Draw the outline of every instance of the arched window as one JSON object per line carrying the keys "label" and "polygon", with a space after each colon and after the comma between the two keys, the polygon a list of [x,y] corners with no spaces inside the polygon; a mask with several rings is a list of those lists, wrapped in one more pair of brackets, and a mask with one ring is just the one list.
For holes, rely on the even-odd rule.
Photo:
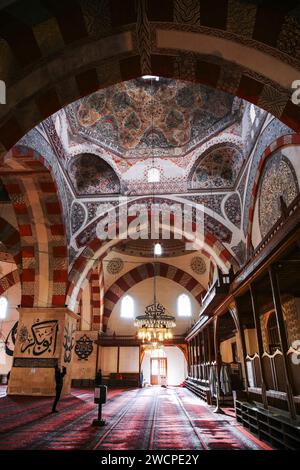
{"label": "arched window", "polygon": [[6,317],[8,301],[7,300],[5,297],[0,297],[0,319],[5,319]]}
{"label": "arched window", "polygon": [[251,104],[250,109],[250,118],[253,125],[256,116],[256,112],[255,107],[253,104]]}
{"label": "arched window", "polygon": [[192,314],[191,309],[191,303],[190,299],[187,294],[182,294],[178,297],[177,304],[177,310],[178,316],[183,317],[191,317]]}
{"label": "arched window", "polygon": [[129,295],[127,295],[123,297],[121,301],[121,315],[119,315],[123,318],[127,318],[132,319],[134,318],[134,303],[133,298]]}
{"label": "arched window", "polygon": [[155,183],[160,181],[160,173],[158,169],[156,168],[152,168],[148,170],[148,182],[151,183]]}

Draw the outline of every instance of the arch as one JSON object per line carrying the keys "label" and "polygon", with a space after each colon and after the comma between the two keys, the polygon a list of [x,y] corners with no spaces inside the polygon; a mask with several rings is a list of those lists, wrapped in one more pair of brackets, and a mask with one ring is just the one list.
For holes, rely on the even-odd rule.
{"label": "arch", "polygon": [[[107,241],[103,241],[96,237],[96,234],[94,237],[76,259],[69,274],[69,284],[67,298],[67,303],[70,309],[73,310],[75,305],[78,292],[87,272],[91,269],[96,260],[102,260],[116,244],[124,242],[124,240],[121,233],[118,238]],[[196,241],[214,260],[216,264],[226,271],[232,266],[237,267],[238,265],[235,259],[220,241],[215,236],[210,233],[206,232],[204,236],[197,234]],[[169,228],[172,233],[176,233],[176,227],[174,227],[174,221],[171,220],[171,227],[165,227],[160,222],[160,228]],[[183,238],[186,242],[190,242],[189,235],[188,233],[183,232]],[[195,224],[191,224],[194,234],[196,229]],[[149,210],[148,215],[148,222],[150,221],[151,213]],[[132,217],[128,217],[127,223],[131,223]]]}
{"label": "arch", "polygon": [[[0,126],[1,149],[3,153],[14,145],[29,129],[67,104],[110,84],[147,74],[195,80],[231,93],[259,105],[298,131],[300,110],[290,99],[292,82],[298,78],[299,61],[296,57],[299,46],[297,19],[289,14],[289,5],[268,6],[237,2],[223,2],[218,8],[218,16],[210,2],[203,0],[194,3],[195,13],[185,16],[184,11],[190,11],[190,1],[184,8],[178,0],[167,0],[162,4],[156,0],[147,3],[131,1],[114,0],[100,5],[106,20],[101,23],[99,16],[93,14],[93,2],[71,5],[68,1],[59,6],[48,2],[39,18],[42,23],[46,11],[47,21],[53,25],[50,36],[45,37],[39,21],[32,24],[28,21],[21,21],[22,15],[16,2],[12,2],[0,11],[0,18],[7,61],[3,67],[2,75],[9,93],[13,85],[14,93],[10,93],[11,99],[2,112]],[[27,46],[20,51],[13,36],[21,27]],[[283,40],[288,30],[290,41]],[[37,11],[30,16],[38,19]],[[274,27],[269,29],[270,17]]]}
{"label": "arch", "polygon": [[248,241],[248,246],[251,246],[252,240],[252,232],[254,213],[255,204],[258,193],[259,187],[259,183],[260,179],[266,160],[274,153],[279,149],[293,145],[300,145],[300,134],[292,134],[283,136],[277,139],[268,146],[264,151],[262,155],[256,172],[251,194],[251,200],[249,209],[248,214],[248,231],[247,235]]}
{"label": "arch", "polygon": [[103,318],[103,324],[102,328],[104,332],[106,331],[109,318],[115,305],[120,299],[130,288],[146,279],[154,277],[154,275],[169,279],[179,284],[191,293],[199,304],[205,291],[204,287],[193,277],[185,271],[168,264],[160,262],[154,263],[148,263],[138,266],[125,274],[116,281],[105,293],[105,304]]}
{"label": "arch", "polygon": [[22,307],[40,306],[44,307],[65,306],[67,283],[67,246],[61,206],[56,185],[52,176],[51,169],[47,167],[43,156],[28,148],[16,146],[12,148],[10,158],[2,174],[3,183],[12,203],[18,224],[20,241],[20,261],[22,268],[20,276],[22,293],[21,302]]}
{"label": "arch", "polygon": [[8,273],[1,278],[0,279],[0,295],[1,295],[7,291],[7,290],[15,285],[20,282],[20,277],[18,269],[16,269]]}
{"label": "arch", "polygon": [[[205,189],[205,186],[195,186],[194,179],[197,169],[201,166],[205,165],[207,160],[211,155],[219,151],[219,152],[231,150],[232,152],[236,152],[236,156],[238,153],[238,160],[239,160],[237,167],[234,181],[232,181],[226,189],[228,190],[233,188],[238,178],[243,165],[244,160],[243,151],[239,146],[230,142],[225,141],[211,146],[199,156],[194,163],[190,171],[188,178],[188,188],[192,190],[199,189]],[[215,162],[215,166],[217,163],[220,167],[221,171],[224,167],[224,158],[222,162]],[[224,187],[219,186],[215,186],[215,189],[224,189]],[[223,184],[226,182],[223,178]],[[210,183],[212,182],[210,178]],[[220,164],[223,163],[223,166]],[[230,159],[230,155],[228,158]]]}
{"label": "arch", "polygon": [[99,156],[91,153],[82,153],[75,156],[71,161],[68,168],[68,175],[78,195],[82,196],[91,194],[104,194],[106,195],[120,193],[121,186],[119,177],[111,165]]}

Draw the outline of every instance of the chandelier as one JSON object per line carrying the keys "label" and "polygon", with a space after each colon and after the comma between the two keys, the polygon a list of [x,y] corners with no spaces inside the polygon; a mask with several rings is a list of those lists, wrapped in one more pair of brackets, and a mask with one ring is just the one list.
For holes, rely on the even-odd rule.
{"label": "chandelier", "polygon": [[175,317],[172,316],[165,313],[165,308],[159,303],[155,301],[153,304],[149,305],[145,308],[145,314],[136,317],[134,324],[134,326],[138,328],[137,337],[142,340],[142,342],[158,343],[172,338],[173,336],[170,330],[176,326]]}

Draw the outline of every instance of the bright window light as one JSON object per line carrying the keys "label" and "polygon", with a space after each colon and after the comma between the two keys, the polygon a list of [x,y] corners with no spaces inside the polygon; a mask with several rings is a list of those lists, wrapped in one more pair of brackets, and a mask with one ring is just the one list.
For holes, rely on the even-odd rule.
{"label": "bright window light", "polygon": [[252,104],[251,103],[250,110],[250,118],[253,125],[256,115],[255,106]]}
{"label": "bright window light", "polygon": [[177,310],[178,316],[183,317],[191,317],[192,314],[191,309],[191,303],[190,299],[187,294],[182,294],[178,297],[177,302]]}
{"label": "bright window light", "polygon": [[5,297],[1,297],[0,300],[0,319],[4,319],[6,318],[7,310],[8,301],[7,300]]}
{"label": "bright window light", "polygon": [[121,316],[122,318],[133,319],[134,317],[134,303],[133,299],[130,295],[126,295],[121,301]]}
{"label": "bright window light", "polygon": [[160,181],[160,173],[158,169],[156,168],[151,168],[148,172],[148,182],[151,183],[155,183]]}
{"label": "bright window light", "polygon": [[142,75],[142,79],[147,80],[152,80],[152,79],[156,81],[159,81],[159,77],[157,76],[148,75],[144,75],[143,77]]}
{"label": "bright window light", "polygon": [[160,243],[156,243],[154,247],[154,254],[158,256],[162,255],[162,247]]}

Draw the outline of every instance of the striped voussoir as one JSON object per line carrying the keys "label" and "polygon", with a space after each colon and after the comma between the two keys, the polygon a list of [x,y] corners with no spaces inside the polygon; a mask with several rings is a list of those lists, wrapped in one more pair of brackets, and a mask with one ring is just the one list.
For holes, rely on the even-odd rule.
{"label": "striped voussoir", "polygon": [[[11,158],[5,167],[6,171],[3,175],[2,179],[13,206],[19,229],[21,261],[22,265],[21,277],[22,294],[21,303],[22,307],[43,306],[64,306],[66,302],[66,292],[68,279],[67,250],[67,245],[61,207],[56,186],[52,177],[50,168],[46,168],[43,157],[31,149],[15,146],[12,150]],[[44,293],[42,302],[40,279],[41,275],[44,283],[47,278],[47,290],[43,287]],[[43,266],[47,265],[47,276],[42,276],[40,265],[42,257]],[[20,169],[25,171],[14,171]]]}
{"label": "striped voussoir", "polygon": [[276,151],[282,148],[293,145],[300,145],[300,134],[289,134],[281,137],[277,139],[268,146],[264,151],[261,157],[256,174],[253,184],[252,188],[251,201],[249,209],[248,236],[248,243],[251,243],[252,235],[252,230],[255,204],[259,186],[260,177],[262,173],[266,160]]}
{"label": "striped voussoir", "polygon": [[[5,154],[25,133],[54,112],[83,96],[114,83],[141,76],[145,71],[152,74],[201,82],[246,99],[260,106],[273,114],[295,130],[300,130],[300,108],[290,100],[290,87],[277,86],[276,80],[265,66],[261,76],[253,64],[247,68],[233,59],[216,57],[217,44],[222,41],[229,45],[228,50],[239,50],[237,55],[243,59],[247,47],[249,60],[257,51],[267,57],[266,62],[275,58],[278,64],[286,65],[293,71],[296,79],[299,68],[300,51],[299,20],[288,3],[279,5],[256,4],[237,0],[153,0],[138,7],[136,0],[113,0],[99,4],[96,0],[85,2],[66,0],[62,2],[28,2],[25,20],[22,2],[12,2],[0,10],[1,40],[1,49],[4,58],[1,71],[1,79],[5,81],[7,88],[14,88],[10,101],[0,121],[0,143],[1,153]],[[193,48],[197,40],[191,44],[182,44],[182,33],[201,34],[209,37],[209,42],[217,41],[211,53],[198,53]],[[158,41],[159,36],[176,32],[179,39],[164,44]],[[27,93],[22,93],[25,81]],[[279,75],[281,67],[276,67]]]}
{"label": "striped voussoir", "polygon": [[[102,261],[104,257],[108,254],[112,246],[111,245],[106,250],[105,247],[111,240],[107,242],[94,238],[81,253],[75,261],[69,274],[69,284],[67,298],[67,303],[73,310],[72,301],[73,292],[78,292],[81,287],[80,283],[84,281],[84,273],[91,269],[96,260]],[[238,263],[229,251],[216,237],[216,236],[210,233],[206,233],[203,238],[203,241],[207,248],[204,249],[205,253],[209,253],[207,247],[211,248],[217,258],[229,269],[231,266],[238,267]],[[124,243],[124,239],[120,238],[116,238],[115,244]],[[149,211],[148,216],[150,225],[151,223],[151,212]],[[192,223],[192,229],[195,233],[196,229],[196,225]],[[189,242],[191,241],[183,236],[183,241]],[[128,216],[128,226],[132,219],[132,218]],[[100,257],[97,252],[102,249]],[[172,232],[172,222],[170,228]],[[116,232],[118,234],[118,226]]]}
{"label": "striped voussoir", "polygon": [[102,323],[104,307],[104,279],[103,266],[101,262],[93,268],[90,279],[91,293],[91,298],[92,326],[92,330],[102,331]]}
{"label": "striped voussoir", "polygon": [[121,277],[106,291],[105,296],[103,326],[104,333],[107,329],[108,321],[114,307],[123,295],[132,287],[146,279],[151,278],[155,275],[172,280],[186,289],[197,301],[200,304],[202,297],[205,293],[204,287],[193,277],[188,273],[174,266],[164,263],[158,262],[160,263],[147,263],[139,266],[126,273]]}
{"label": "striped voussoir", "polygon": [[15,285],[20,281],[19,271],[16,269],[12,271],[3,276],[0,280],[0,295],[4,294],[9,288],[14,286]]}

